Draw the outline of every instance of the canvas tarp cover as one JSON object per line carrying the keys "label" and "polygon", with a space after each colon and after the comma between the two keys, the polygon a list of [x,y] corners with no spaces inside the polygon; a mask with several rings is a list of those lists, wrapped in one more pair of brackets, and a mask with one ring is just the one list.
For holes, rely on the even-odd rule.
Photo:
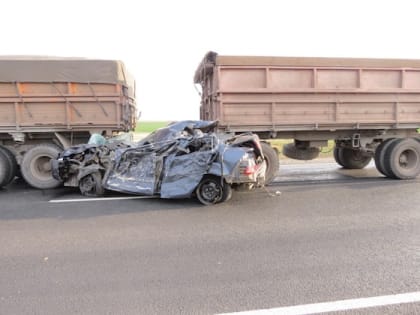
{"label": "canvas tarp cover", "polygon": [[228,56],[219,55],[214,52],[208,52],[197,68],[194,78],[194,83],[199,83],[204,80],[205,76],[212,73],[214,66],[253,67],[265,67],[269,66],[276,67],[290,67],[294,68],[303,67],[327,67],[364,68],[374,68],[378,69],[387,68],[411,68],[416,69],[420,68],[420,60],[410,59],[387,59],[365,58],[336,58],[314,57],[283,57],[261,56]]}
{"label": "canvas tarp cover", "polygon": [[23,57],[22,56],[16,57],[0,57],[0,82],[66,82],[89,83],[108,83],[115,84],[120,83],[128,86],[134,88],[134,82],[121,61],[111,60],[99,60],[75,58]]}

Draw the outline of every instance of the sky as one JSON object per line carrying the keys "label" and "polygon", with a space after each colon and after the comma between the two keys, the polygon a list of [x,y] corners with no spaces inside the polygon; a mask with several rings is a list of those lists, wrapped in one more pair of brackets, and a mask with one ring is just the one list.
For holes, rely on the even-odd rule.
{"label": "sky", "polygon": [[418,17],[420,2],[413,0],[383,1],[369,0],[317,0],[210,0],[154,0],[150,1],[120,0],[116,1],[76,0],[69,1],[49,0],[23,0],[17,1],[1,0],[0,35],[0,55],[48,55],[122,60],[136,79],[138,108],[141,113],[141,121],[199,119],[200,98],[193,84],[194,72],[204,55],[211,50],[223,55],[299,56],[337,57],[400,58],[420,59],[420,21]]}

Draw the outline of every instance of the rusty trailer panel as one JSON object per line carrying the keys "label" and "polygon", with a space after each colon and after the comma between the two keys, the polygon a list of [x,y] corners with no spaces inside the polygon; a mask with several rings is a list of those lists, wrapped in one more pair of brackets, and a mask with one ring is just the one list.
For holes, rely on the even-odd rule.
{"label": "rusty trailer panel", "polygon": [[23,56],[6,56],[0,58],[0,131],[4,133],[23,132],[48,132],[105,130],[110,131],[127,131],[135,128],[136,119],[135,98],[135,83],[122,62],[114,60],[97,60],[77,58]]}
{"label": "rusty trailer panel", "polygon": [[219,120],[221,126],[230,131],[272,131],[276,132],[291,131],[367,129],[410,129],[420,127],[420,60],[355,59],[341,58],[306,58],[219,56],[214,53],[208,53],[196,71],[194,81],[202,85],[201,119],[210,120]]}
{"label": "rusty trailer panel", "polygon": [[0,82],[0,131],[9,132],[18,131],[23,132],[28,131],[44,131],[83,130],[87,131],[100,128],[118,130],[129,130],[135,128],[135,101],[124,92],[124,86],[120,84],[102,83],[46,83],[20,82],[8,83]]}

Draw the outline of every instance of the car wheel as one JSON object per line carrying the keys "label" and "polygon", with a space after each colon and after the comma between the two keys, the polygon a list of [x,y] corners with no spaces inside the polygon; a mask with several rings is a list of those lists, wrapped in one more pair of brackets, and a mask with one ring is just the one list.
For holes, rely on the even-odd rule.
{"label": "car wheel", "polygon": [[102,177],[100,173],[101,172],[94,172],[92,173],[87,175],[80,179],[79,184],[79,188],[82,195],[92,197],[96,197],[104,195],[104,189],[102,185]]}
{"label": "car wheel", "polygon": [[204,205],[212,205],[217,203],[226,201],[230,199],[232,195],[232,187],[220,178],[220,177],[209,175],[205,175],[199,184],[196,189],[196,195],[198,200]]}
{"label": "car wheel", "polygon": [[270,144],[263,142],[261,142],[261,146],[266,164],[265,184],[269,184],[270,183],[274,180],[277,175],[279,171],[279,159],[277,151],[270,146]]}

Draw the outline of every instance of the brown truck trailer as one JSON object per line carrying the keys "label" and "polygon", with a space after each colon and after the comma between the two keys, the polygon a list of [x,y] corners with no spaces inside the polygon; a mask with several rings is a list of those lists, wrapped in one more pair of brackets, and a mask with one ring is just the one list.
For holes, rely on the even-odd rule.
{"label": "brown truck trailer", "polygon": [[[205,120],[219,120],[220,127],[224,132],[239,133],[250,131],[256,133],[263,139],[295,139],[293,143],[284,146],[283,153],[290,158],[305,160],[316,158],[320,151],[320,147],[326,146],[328,140],[335,140],[334,157],[338,164],[347,169],[362,169],[374,158],[376,166],[381,173],[390,178],[407,179],[416,177],[420,172],[420,144],[417,130],[420,126],[420,60],[328,58],[268,57],[244,56],[221,56],[209,51],[195,72],[194,82],[201,85],[201,100],[200,117]],[[263,147],[268,165],[268,178],[273,179],[279,167],[278,155],[266,142]]]}
{"label": "brown truck trailer", "polygon": [[135,104],[135,87],[134,82],[121,61],[107,60],[95,60],[76,58],[10,57],[0,57],[0,187],[7,185],[19,172],[30,186],[42,189],[53,188],[61,184],[51,176],[50,160],[57,157],[59,152],[75,144],[86,143],[93,132],[108,135],[121,131],[128,131],[135,128],[136,113]]}

